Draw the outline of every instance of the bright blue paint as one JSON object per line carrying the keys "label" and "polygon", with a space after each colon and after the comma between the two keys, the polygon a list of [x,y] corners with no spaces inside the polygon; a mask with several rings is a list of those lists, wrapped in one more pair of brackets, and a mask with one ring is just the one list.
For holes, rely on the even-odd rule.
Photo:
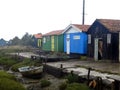
{"label": "bright blue paint", "polygon": [[[75,53],[82,54],[86,54],[87,52],[87,34],[85,33],[70,33],[70,53]],[[64,34],[64,51],[65,53],[67,49],[66,44],[66,36],[68,35]],[[76,39],[72,38],[75,36],[80,36],[80,39]]]}

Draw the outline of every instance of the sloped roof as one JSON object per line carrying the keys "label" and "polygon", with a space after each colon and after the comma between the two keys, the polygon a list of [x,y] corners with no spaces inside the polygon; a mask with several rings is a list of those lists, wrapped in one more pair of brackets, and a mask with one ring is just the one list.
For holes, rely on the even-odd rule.
{"label": "sloped roof", "polygon": [[97,21],[101,23],[103,25],[108,29],[113,32],[118,31],[120,31],[120,20],[108,19],[97,19]]}
{"label": "sloped roof", "polygon": [[70,25],[66,27],[63,33],[64,33],[70,29],[68,28],[74,27],[72,28],[76,28],[76,30],[78,30],[80,32],[87,32],[90,26],[91,25],[87,25],[75,24],[70,24]]}
{"label": "sloped roof", "polygon": [[56,31],[52,31],[45,34],[42,36],[47,36],[54,35],[58,35],[63,34],[61,33],[65,30],[54,30]]}
{"label": "sloped roof", "polygon": [[42,38],[42,34],[40,33],[36,34],[34,34],[34,37],[37,38]]}
{"label": "sloped roof", "polygon": [[87,31],[90,26],[91,25],[85,25],[75,24],[71,24],[78,28],[84,32],[88,32]]}

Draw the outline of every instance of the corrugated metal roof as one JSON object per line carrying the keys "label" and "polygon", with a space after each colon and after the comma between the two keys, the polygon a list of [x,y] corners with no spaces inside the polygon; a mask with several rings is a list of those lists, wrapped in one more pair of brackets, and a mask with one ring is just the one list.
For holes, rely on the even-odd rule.
{"label": "corrugated metal roof", "polygon": [[56,31],[52,31],[45,34],[42,36],[47,36],[54,35],[58,35],[63,34],[61,33],[65,30],[54,30]]}
{"label": "corrugated metal roof", "polygon": [[120,20],[108,19],[97,19],[97,21],[101,23],[103,25],[108,29],[113,32],[118,31],[120,31]]}

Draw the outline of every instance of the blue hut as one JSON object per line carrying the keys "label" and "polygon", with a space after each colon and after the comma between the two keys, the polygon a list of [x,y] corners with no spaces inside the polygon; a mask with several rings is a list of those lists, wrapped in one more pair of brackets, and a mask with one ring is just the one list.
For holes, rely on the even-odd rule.
{"label": "blue hut", "polygon": [[86,54],[87,52],[87,36],[86,32],[90,26],[91,25],[83,25],[75,24],[72,24],[68,25],[65,29],[63,33],[64,35],[64,52],[66,52],[68,54],[74,53],[77,54]]}

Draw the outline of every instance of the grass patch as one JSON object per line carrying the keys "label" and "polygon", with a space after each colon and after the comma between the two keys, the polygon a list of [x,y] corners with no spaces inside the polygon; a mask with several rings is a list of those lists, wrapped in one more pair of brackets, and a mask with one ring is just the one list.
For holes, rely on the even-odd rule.
{"label": "grass patch", "polygon": [[87,60],[87,56],[81,56],[80,59],[83,60]]}
{"label": "grass patch", "polygon": [[59,86],[59,90],[65,90],[67,86],[67,83],[65,82],[61,83]]}
{"label": "grass patch", "polygon": [[0,73],[0,78],[7,78],[12,80],[16,80],[14,76],[10,74],[6,73],[6,72],[1,70]]}
{"label": "grass patch", "polygon": [[72,74],[71,73],[67,75],[66,78],[68,81],[66,82],[70,83],[77,82],[79,81],[79,79],[78,75]]}
{"label": "grass patch", "polygon": [[90,90],[88,86],[86,84],[76,83],[70,83],[72,84],[68,84],[65,90]]}
{"label": "grass patch", "polygon": [[45,87],[49,86],[51,83],[49,80],[43,79],[40,81],[42,83],[40,84],[42,88]]}
{"label": "grass patch", "polygon": [[18,64],[13,65],[11,69],[14,71],[18,71],[18,68],[25,66],[40,66],[42,64],[39,62],[34,60],[28,59],[30,58],[25,58],[22,62],[16,63]]}
{"label": "grass patch", "polygon": [[15,53],[21,52],[25,52],[32,51],[32,47],[24,46],[16,45],[12,45],[14,46],[0,46],[0,52],[3,53],[10,53],[15,52],[13,53],[17,52]]}
{"label": "grass patch", "polygon": [[2,71],[0,71],[0,90],[26,90],[21,84],[16,81],[15,76],[12,75],[7,73],[8,72]]}
{"label": "grass patch", "polygon": [[21,84],[13,80],[6,78],[0,78],[0,90],[26,90]]}
{"label": "grass patch", "polygon": [[0,58],[0,64],[2,65],[6,65],[10,66],[16,63],[17,63],[17,61],[11,57],[6,55],[1,57]]}
{"label": "grass patch", "polygon": [[21,61],[17,60],[19,59],[13,57],[13,56],[5,54],[1,54],[0,52],[0,65],[4,66],[4,69],[8,70],[9,68],[10,67],[15,64]]}

